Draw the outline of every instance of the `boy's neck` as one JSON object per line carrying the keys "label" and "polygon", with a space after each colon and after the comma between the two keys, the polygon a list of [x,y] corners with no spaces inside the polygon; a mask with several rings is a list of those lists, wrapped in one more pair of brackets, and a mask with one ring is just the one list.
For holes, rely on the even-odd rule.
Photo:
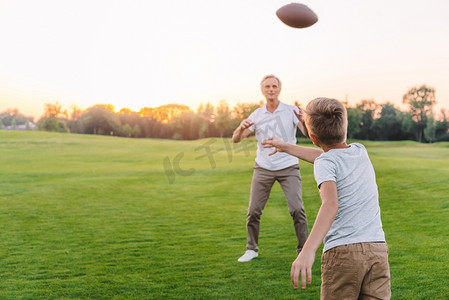
{"label": "boy's neck", "polygon": [[330,146],[321,144],[320,146],[324,152],[328,152],[329,150],[336,149],[342,149],[349,148],[349,145],[348,145],[345,140],[344,142]]}

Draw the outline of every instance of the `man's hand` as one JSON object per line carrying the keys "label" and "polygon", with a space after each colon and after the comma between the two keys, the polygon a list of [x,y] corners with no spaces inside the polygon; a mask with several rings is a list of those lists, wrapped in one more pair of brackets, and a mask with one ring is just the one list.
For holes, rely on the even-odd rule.
{"label": "man's hand", "polygon": [[297,107],[299,112],[296,112],[296,110],[292,110],[294,111],[294,113],[298,119],[301,123],[304,123],[304,114],[301,108],[299,107]]}
{"label": "man's hand", "polygon": [[291,272],[291,277],[292,283],[295,289],[298,289],[299,285],[299,275],[301,275],[301,288],[304,289],[306,288],[306,279],[308,284],[312,284],[312,268],[315,258],[315,251],[308,251],[305,247],[303,249],[295,260],[292,265]]}
{"label": "man's hand", "polygon": [[232,141],[235,143],[239,143],[242,139],[247,137],[251,132],[248,128],[254,124],[254,122],[249,119],[244,119],[240,124],[235,130],[232,137]]}
{"label": "man's hand", "polygon": [[239,127],[242,132],[243,130],[248,128],[254,124],[254,122],[252,120],[248,119],[244,119],[240,124],[241,125]]}
{"label": "man's hand", "polygon": [[278,152],[284,152],[286,143],[278,137],[276,136],[274,136],[274,137],[266,139],[263,141],[262,142],[262,146],[263,144],[264,148],[270,148],[275,147],[275,150],[268,155],[270,156]]}
{"label": "man's hand", "polygon": [[297,107],[299,111],[300,112],[296,112],[296,110],[292,110],[294,111],[294,113],[298,119],[299,120],[298,127],[304,136],[307,137],[309,136],[308,131],[306,125],[305,127],[304,113],[300,107]]}

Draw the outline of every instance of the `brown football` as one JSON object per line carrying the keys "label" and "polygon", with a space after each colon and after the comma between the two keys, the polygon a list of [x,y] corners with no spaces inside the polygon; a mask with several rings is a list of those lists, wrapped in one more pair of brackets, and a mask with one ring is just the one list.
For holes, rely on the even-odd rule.
{"label": "brown football", "polygon": [[303,4],[299,3],[292,3],[285,5],[280,8],[276,11],[276,14],[281,21],[287,25],[296,28],[305,28],[310,26],[316,23],[318,19],[317,15],[307,6]]}

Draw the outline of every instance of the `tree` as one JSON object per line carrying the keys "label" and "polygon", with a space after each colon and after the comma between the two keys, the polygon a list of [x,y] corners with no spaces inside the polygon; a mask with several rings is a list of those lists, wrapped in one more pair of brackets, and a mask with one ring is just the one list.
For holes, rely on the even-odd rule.
{"label": "tree", "polygon": [[381,105],[380,117],[374,120],[373,125],[373,130],[375,133],[376,139],[383,140],[401,140],[406,138],[402,131],[402,114],[399,109],[396,109],[393,104],[389,103]]}
{"label": "tree", "polygon": [[253,111],[262,106],[263,106],[263,101],[262,101],[258,103],[237,103],[234,107],[232,111],[235,118],[238,119],[239,123],[243,120],[248,118]]}
{"label": "tree", "polygon": [[408,105],[413,119],[416,123],[416,137],[419,142],[422,142],[425,129],[427,125],[427,118],[432,112],[433,105],[436,103],[435,96],[435,89],[431,87],[424,85],[419,86],[421,87],[415,87],[410,89],[403,97],[403,103]]}
{"label": "tree", "polygon": [[13,118],[11,122],[11,126],[13,130],[14,129],[15,130],[17,125],[17,121],[16,118]]}
{"label": "tree", "polygon": [[110,135],[118,135],[121,131],[121,124],[118,116],[111,111],[108,106],[100,105],[94,105],[86,110],[86,112],[80,117],[85,127],[85,133],[91,134]]}
{"label": "tree", "polygon": [[47,117],[63,118],[67,119],[68,117],[68,115],[67,110],[62,110],[62,107],[60,103],[58,102],[54,103],[56,104],[46,103],[44,105],[44,116]]}
{"label": "tree", "polygon": [[1,113],[0,114],[0,120],[2,124],[6,127],[14,125],[15,126],[24,125],[28,122],[33,122],[33,118],[31,117],[26,117],[23,115],[19,113],[18,109],[8,109]]}
{"label": "tree", "polygon": [[139,116],[146,118],[152,119],[156,119],[156,116],[155,109],[151,107],[142,107],[139,112]]}
{"label": "tree", "polygon": [[77,106],[78,105],[73,104],[70,106],[71,110],[70,119],[72,120],[76,120],[80,117],[82,113],[82,109]]}
{"label": "tree", "polygon": [[426,140],[430,143],[434,142],[436,138],[436,129],[435,122],[433,116],[428,116],[427,119],[427,123],[423,133]]}
{"label": "tree", "polygon": [[435,132],[436,140],[439,141],[449,141],[449,122],[447,116],[446,110],[445,109],[441,109],[440,113],[441,117],[440,120],[436,121],[435,126]]}
{"label": "tree", "polygon": [[50,103],[44,103],[44,115],[37,123],[37,127],[41,130],[45,131],[62,132],[70,132],[67,126],[67,121],[68,115],[67,110],[63,110],[61,105],[58,101],[54,104]]}
{"label": "tree", "polygon": [[215,109],[213,105],[208,102],[204,105],[203,106],[202,102],[198,108],[197,113],[200,119],[204,120],[204,122],[199,122],[201,123],[199,129],[200,130],[199,134],[199,138],[212,137],[218,136],[219,134],[216,127],[214,123],[216,117],[215,113]]}
{"label": "tree", "polygon": [[375,132],[372,127],[373,125],[374,119],[379,108],[379,106],[372,98],[367,100],[363,100],[355,107],[361,111],[360,129],[358,133],[353,135],[356,138],[369,140],[375,138]]}
{"label": "tree", "polygon": [[132,129],[132,137],[133,137],[137,138],[142,136],[141,130],[139,125],[136,124]]}
{"label": "tree", "polygon": [[106,110],[110,111],[111,113],[115,113],[115,109],[114,105],[110,104],[97,104],[92,107],[100,107],[105,109]]}
{"label": "tree", "polygon": [[190,108],[189,107],[185,105],[175,104],[166,104],[168,105],[163,105],[156,108],[154,111],[155,118],[160,122],[165,124],[169,123],[172,119],[180,115],[185,112],[191,112]]}
{"label": "tree", "polygon": [[355,108],[347,107],[348,128],[348,138],[355,138],[355,137],[360,131],[362,119],[362,113],[360,109],[359,108]]}
{"label": "tree", "polygon": [[150,107],[145,107],[140,109],[139,113],[138,113],[141,118],[141,124],[142,136],[148,138],[164,138],[167,136],[163,135],[167,132],[168,135],[170,135],[167,130],[164,129],[169,127],[165,124],[162,124],[157,118],[157,109]]}
{"label": "tree", "polygon": [[226,100],[221,100],[217,108],[217,112],[215,120],[215,125],[217,129],[218,129],[220,133],[220,137],[228,136],[232,133],[231,122],[231,111],[228,106]]}
{"label": "tree", "polygon": [[204,105],[201,103],[198,108],[197,113],[200,116],[206,120],[206,121],[211,122],[214,120],[215,116],[214,112],[215,110],[212,104],[208,102]]}
{"label": "tree", "polygon": [[[138,113],[131,110],[127,108],[123,108],[115,115],[117,115],[119,120],[122,125],[129,125],[132,132],[131,135],[124,135],[127,136],[140,137],[142,136],[141,127],[144,127],[144,118],[141,117]],[[136,125],[140,129],[136,130]],[[138,133],[139,131],[139,135],[135,135]]]}
{"label": "tree", "polygon": [[71,133],[84,133],[84,128],[83,124],[80,119],[81,116],[83,112],[82,109],[77,106],[77,105],[74,104],[70,106],[71,112],[69,115],[69,118],[66,123],[68,128]]}
{"label": "tree", "polygon": [[68,129],[65,121],[61,119],[54,116],[45,117],[44,115],[37,123],[37,126],[39,130],[45,131],[56,132],[69,132],[69,129]]}
{"label": "tree", "polygon": [[133,131],[130,125],[129,124],[125,124],[121,129],[120,135],[126,137],[131,137],[133,133]]}
{"label": "tree", "polygon": [[198,134],[195,135],[197,136],[191,136],[192,131],[191,129],[192,125],[192,121],[194,114],[191,112],[186,112],[182,114],[172,119],[172,120],[169,124],[173,131],[173,135],[172,138],[177,139],[189,140],[197,138]]}
{"label": "tree", "polygon": [[405,112],[403,114],[401,126],[402,130],[407,137],[406,139],[410,140],[414,140],[416,137],[416,133],[415,135],[416,129],[416,124],[413,119],[413,117],[410,112]]}

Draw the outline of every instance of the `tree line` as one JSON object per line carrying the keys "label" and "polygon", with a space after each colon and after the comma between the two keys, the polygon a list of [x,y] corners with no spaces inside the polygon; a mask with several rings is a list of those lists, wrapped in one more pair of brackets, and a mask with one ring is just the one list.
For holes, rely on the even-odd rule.
{"label": "tree line", "polygon": [[[238,103],[231,109],[225,100],[221,100],[216,107],[209,103],[201,104],[195,112],[187,106],[178,104],[169,104],[156,107],[143,107],[139,112],[124,108],[118,111],[111,104],[96,104],[84,110],[74,106],[64,110],[58,102],[45,104],[45,113],[37,122],[37,129],[46,131],[65,132],[85,134],[110,135],[124,137],[190,140],[213,137],[230,137],[237,126],[257,108],[264,105],[264,100],[257,103]],[[403,103],[408,105],[408,111],[402,111],[391,103],[377,104],[374,100],[368,99],[363,100],[353,106],[347,106],[348,116],[348,138],[366,140],[413,140],[421,142],[449,141],[449,128],[448,111],[442,109],[437,116],[433,110],[435,103],[435,89],[428,86],[423,85],[410,89],[403,97]],[[10,109],[0,114],[0,128],[14,129],[14,126],[29,124],[33,118],[23,116],[15,109]],[[302,136],[298,129],[298,137]],[[296,101],[295,105],[301,106]]]}

